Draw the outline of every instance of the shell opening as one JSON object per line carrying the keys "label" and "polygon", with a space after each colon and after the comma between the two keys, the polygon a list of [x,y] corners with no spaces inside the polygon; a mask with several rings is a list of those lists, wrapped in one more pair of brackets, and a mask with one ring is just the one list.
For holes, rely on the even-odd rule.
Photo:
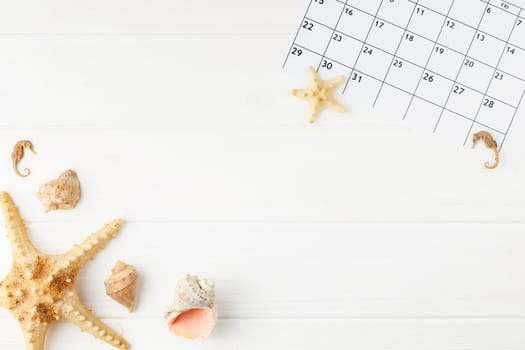
{"label": "shell opening", "polygon": [[171,332],[179,336],[189,339],[203,339],[208,337],[213,330],[216,324],[216,315],[214,310],[209,308],[192,308],[174,317],[169,323],[169,328]]}

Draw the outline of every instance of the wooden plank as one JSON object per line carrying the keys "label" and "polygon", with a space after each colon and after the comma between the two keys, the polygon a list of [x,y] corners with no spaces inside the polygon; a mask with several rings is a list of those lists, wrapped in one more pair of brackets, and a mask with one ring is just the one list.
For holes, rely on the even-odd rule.
{"label": "wooden plank", "polygon": [[[525,317],[525,301],[523,297],[525,266],[525,224],[494,225],[474,224],[383,225],[357,224],[353,225],[297,224],[208,224],[138,223],[130,222],[124,228],[120,236],[113,242],[84,271],[79,282],[81,294],[88,305],[99,314],[108,318],[159,318],[171,302],[176,281],[188,272],[216,279],[219,311],[222,318],[379,318],[514,317]],[[67,250],[101,225],[102,219],[98,223],[88,222],[64,223],[30,223],[31,234],[37,246],[48,253],[59,253]],[[137,312],[132,315],[105,295],[103,283],[118,258],[136,265],[141,274],[140,299]],[[5,276],[10,266],[9,246],[5,238],[0,243],[0,276]],[[99,213],[107,220],[111,219],[117,210]],[[80,212],[69,215],[80,220],[84,217]]]}
{"label": "wooden plank", "polygon": [[[278,54],[289,40],[282,37],[190,37],[0,37],[0,90],[0,125],[3,129],[1,148],[9,150],[19,138],[33,138],[42,152],[32,163],[37,166],[32,189],[6,173],[0,175],[9,190],[18,191],[29,206],[37,186],[66,167],[74,167],[82,173],[84,186],[96,185],[99,193],[112,193],[118,207],[137,220],[195,220],[350,221],[523,220],[525,212],[524,162],[520,150],[513,159],[504,154],[501,169],[491,174],[481,167],[482,161],[494,157],[489,150],[458,150],[430,139],[418,137],[401,127],[393,127],[357,108],[347,115],[324,114],[319,124],[311,127],[306,121],[307,107],[303,102],[290,96],[290,88],[306,80],[304,76],[295,81],[281,71]],[[130,191],[160,203],[146,211],[127,200]],[[506,147],[520,148],[525,141],[514,138]],[[133,189],[120,178],[132,178]],[[6,155],[4,170],[10,166]],[[98,182],[103,170],[104,182]]]}
{"label": "wooden plank", "polygon": [[[281,67],[291,39],[287,36],[230,36],[208,35],[204,36],[60,36],[56,37],[0,36],[0,92],[3,102],[0,106],[0,123],[1,127],[88,127],[141,128],[148,127],[169,128],[266,127],[306,125],[308,105],[290,95],[291,89],[307,83],[306,66],[295,81],[282,71]],[[336,120],[351,119],[347,116],[336,115]]]}
{"label": "wooden plank", "polygon": [[[296,129],[295,130],[247,129],[189,130],[69,130],[0,130],[0,150],[5,150],[0,162],[2,188],[11,192],[22,208],[29,211],[31,220],[41,221],[72,220],[76,217],[85,220],[99,220],[103,214],[124,216],[136,221],[167,221],[332,222],[366,222],[505,221],[523,221],[525,214],[525,186],[522,169],[511,175],[503,171],[487,172],[469,150],[457,152],[443,152],[440,144],[422,140],[416,149],[409,140],[398,140],[399,134],[364,132],[362,128],[351,130]],[[78,171],[84,191],[83,199],[74,217],[67,213],[43,214],[35,197],[38,187],[69,167]],[[9,153],[17,139],[33,139],[38,153],[35,157],[29,153],[19,167],[30,167],[34,174],[22,180],[11,169]],[[491,156],[480,148],[479,156]]]}
{"label": "wooden plank", "polygon": [[24,0],[15,2],[0,4],[0,33],[73,33],[87,34],[116,33],[120,34],[139,33],[153,34],[160,33],[194,34],[199,33],[232,33],[236,34],[257,33],[287,33],[295,30],[306,4],[304,0],[281,1],[277,0],[270,0],[259,2],[250,2],[239,0],[227,0],[218,2],[211,0],[188,1],[172,0],[118,0],[109,2],[101,0],[86,1],[78,0],[67,1],[61,0],[54,0],[44,3],[33,0]]}
{"label": "wooden plank", "polygon": [[[220,320],[215,332],[207,341],[190,341],[177,338],[168,333],[164,325],[156,320],[135,319],[137,320],[108,320],[106,321],[125,335],[131,343],[133,349],[146,349],[163,344],[164,348],[172,347],[178,349],[255,349],[315,349],[328,348],[336,350],[345,350],[351,348],[367,350],[454,350],[522,350],[525,339],[523,329],[525,325],[523,321],[435,320],[407,320],[403,321],[385,320],[250,320],[243,319],[229,320]],[[108,349],[108,345],[81,333],[72,326],[62,324],[51,329],[46,348],[56,350],[68,350],[74,343],[76,349],[104,350]],[[0,347],[5,350],[18,350],[23,347],[22,338],[14,321],[0,320]]]}
{"label": "wooden plank", "polygon": [[[0,127],[5,128],[56,128],[195,129],[285,129],[316,130],[320,128],[346,130],[363,128],[359,131],[380,129],[386,133],[393,133],[389,118],[381,118],[356,96],[348,94],[340,99],[349,109],[344,115],[325,110],[316,126],[308,123],[308,104],[292,96],[291,89],[308,85],[307,67],[295,67],[285,71],[281,68],[292,38],[287,35],[130,36],[0,36],[0,84]],[[408,137],[405,132],[396,136],[400,140]],[[327,79],[333,76],[323,75]]]}

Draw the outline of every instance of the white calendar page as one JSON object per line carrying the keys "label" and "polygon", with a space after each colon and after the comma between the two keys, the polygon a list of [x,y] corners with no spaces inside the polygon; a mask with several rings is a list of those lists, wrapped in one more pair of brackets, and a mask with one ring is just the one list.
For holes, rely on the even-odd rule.
{"label": "white calendar page", "polygon": [[341,89],[343,103],[352,106],[358,104],[373,107],[384,115],[427,133],[444,137],[459,145],[470,145],[473,133],[482,130],[489,130],[502,148],[506,145],[510,136],[516,137],[516,124],[522,113],[520,108],[525,92],[525,14],[523,2],[472,0],[308,0],[307,9],[285,60],[284,68],[305,73],[308,66],[314,66],[324,79],[343,74],[346,80]]}

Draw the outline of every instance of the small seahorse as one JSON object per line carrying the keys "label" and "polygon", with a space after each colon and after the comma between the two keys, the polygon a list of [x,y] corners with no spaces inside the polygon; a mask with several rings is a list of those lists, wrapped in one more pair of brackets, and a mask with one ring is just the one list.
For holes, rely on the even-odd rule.
{"label": "small seahorse", "polygon": [[472,148],[474,149],[479,141],[483,139],[483,141],[487,147],[493,150],[495,154],[496,160],[495,164],[491,165],[490,162],[485,162],[484,165],[487,169],[495,169],[499,164],[500,160],[500,156],[498,148],[498,145],[496,141],[490,133],[486,131],[481,131],[474,134],[473,139],[473,144]]}
{"label": "small seahorse", "polygon": [[12,152],[11,156],[13,168],[15,172],[18,176],[25,177],[29,176],[31,173],[30,169],[26,168],[24,169],[24,173],[21,173],[18,168],[18,164],[23,157],[25,152],[25,148],[29,149],[33,154],[36,154],[34,147],[31,141],[27,140],[21,140],[16,143]]}

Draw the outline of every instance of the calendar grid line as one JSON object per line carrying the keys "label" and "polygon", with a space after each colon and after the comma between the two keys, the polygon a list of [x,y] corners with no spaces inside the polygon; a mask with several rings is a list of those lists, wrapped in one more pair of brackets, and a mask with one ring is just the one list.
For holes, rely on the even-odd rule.
{"label": "calendar grid line", "polygon": [[[417,64],[410,60],[398,55],[395,56],[400,59],[421,69],[423,69],[432,74],[440,77],[453,83],[454,82],[452,79],[445,76],[440,73]],[[485,94],[477,89],[465,84],[456,82],[456,85],[460,85],[473,91],[481,95]],[[492,99],[507,106],[513,108],[517,108],[511,104],[501,100],[495,97],[487,95]],[[370,47],[377,50],[387,54],[392,55],[391,53],[376,46],[368,43],[365,44]],[[323,56],[320,52],[316,52],[301,45],[296,43],[291,47],[295,46],[300,47],[320,56]],[[352,67],[337,61],[331,57],[324,55],[325,58],[342,65],[352,70]],[[336,30],[336,32],[359,42],[364,43],[363,41],[342,32]],[[520,78],[513,75],[502,70],[498,70],[501,72],[508,75],[520,80]],[[319,24],[321,24],[307,17],[305,18],[311,21]],[[378,78],[372,77],[380,82],[382,81]],[[494,69],[494,67],[487,65],[489,67]],[[521,81],[525,82],[525,80]]]}
{"label": "calendar grid line", "polygon": [[[505,105],[511,108],[515,109],[516,107],[509,103],[501,100],[491,95],[486,95],[493,100]],[[483,96],[483,92],[468,85],[461,83],[456,82],[456,85],[459,85],[475,92]],[[449,81],[453,83],[453,80],[433,70],[427,68],[426,71]],[[324,57],[331,61],[341,65],[347,68],[356,70],[355,67],[352,67],[344,63],[342,63],[329,56]],[[301,45],[295,43],[291,47],[296,46],[313,53],[319,56],[323,56],[321,53],[315,51]],[[405,62],[409,63],[421,69],[424,69],[424,67],[417,64],[398,55],[398,57]],[[390,55],[392,54],[374,45],[369,44],[367,45],[377,50],[385,53]],[[342,32],[337,32],[362,43],[363,41]],[[371,76],[365,73],[360,72],[360,73],[370,77],[377,81],[381,82],[381,79]],[[511,74],[501,70],[498,71],[508,75],[521,80],[520,78],[516,77]],[[305,18],[312,20],[307,17]],[[409,92],[406,93],[410,94]]]}
{"label": "calendar grid line", "polygon": [[[348,65],[330,57],[326,57],[331,61],[336,63],[351,70],[353,70],[359,73],[379,82],[382,80],[373,76]],[[493,100],[503,104],[511,108],[516,109],[517,107],[503,101],[501,101],[493,96],[487,95],[489,97]],[[320,53],[308,48],[298,44],[293,45],[299,47],[302,49],[310,52],[318,56],[322,56]],[[456,85],[460,85],[480,94],[483,95],[483,92],[474,89],[469,86],[464,84],[456,83]],[[400,88],[393,85],[385,81],[385,84],[396,88],[401,91],[405,92],[410,95],[412,95],[412,93]],[[427,69],[427,72],[437,75],[452,82],[452,80],[433,71]],[[438,107],[444,107],[436,103],[426,100],[422,97],[415,95],[419,98],[433,104]],[[452,110],[447,109],[447,111],[460,115],[469,120],[473,119],[462,115],[459,113]],[[372,47],[376,48],[375,46],[369,45]],[[406,60],[405,61],[410,63],[410,61]],[[501,133],[501,131],[495,130]],[[404,60],[401,56],[400,58]]]}
{"label": "calendar grid line", "polygon": [[339,93],[350,95],[373,108],[380,108],[400,120],[409,120],[419,129],[444,136],[464,145],[474,130],[487,130],[497,137],[500,150],[506,142],[515,120],[521,114],[519,110],[525,98],[525,70],[522,64],[525,51],[521,25],[525,20],[523,9],[503,0],[452,0],[436,3],[419,0],[310,0],[298,31],[287,54],[283,67],[310,65],[322,74],[343,74],[347,80]]}
{"label": "calendar grid line", "polygon": [[378,15],[382,7],[383,3],[384,0],[381,0],[381,1],[378,7],[375,15],[369,28],[366,36],[364,39],[357,57],[352,68],[352,70],[346,82],[345,86],[343,90],[343,94],[345,93],[349,83],[352,75],[358,63],[361,56],[363,50],[366,44],[367,39],[368,39],[373,27],[374,23],[378,17]]}
{"label": "calendar grid line", "polygon": [[316,20],[308,16],[305,16],[305,20],[306,19],[322,26],[326,28],[331,30],[335,30],[335,28],[333,28],[330,26]]}
{"label": "calendar grid line", "polygon": [[396,58],[407,31],[417,7],[417,2],[418,4],[419,0],[417,0],[412,11],[409,19],[405,27],[394,54],[391,56],[393,56],[384,78],[382,79],[380,87],[377,93],[372,106],[375,107],[376,104],[380,95],[386,80],[390,72],[395,59]]}
{"label": "calendar grid line", "polygon": [[311,6],[313,0],[310,0],[305,12],[302,18],[301,22],[290,47],[290,49],[289,49],[282,67],[283,68],[285,67],[290,55],[291,50],[292,50],[295,43],[301,30],[301,25],[305,19]]}
{"label": "calendar grid line", "polygon": [[[460,76],[463,69],[464,65],[462,64],[457,74],[452,87],[449,92],[446,100],[444,104],[443,103],[443,108],[441,112],[433,130],[433,133],[436,133],[438,127],[440,123],[444,113],[447,105],[453,92],[454,86],[457,82]],[[477,29],[470,42],[470,44],[464,55],[463,62],[466,60],[474,42],[476,37]],[[478,28],[480,27],[486,13],[487,9],[490,6],[487,4],[480,19],[478,23]],[[467,136],[468,138],[468,133]]]}
{"label": "calendar grid line", "polygon": [[[478,32],[494,39],[504,42],[505,40],[485,31],[478,29]],[[445,14],[426,6],[419,2],[418,6],[430,11],[441,16],[445,16]],[[450,19],[471,29],[477,30],[476,28],[464,22],[453,17],[448,16]],[[373,17],[374,15],[366,11],[361,9],[354,6],[348,5],[350,7],[366,14]],[[403,27],[384,19],[380,17],[379,18],[383,21],[400,29],[403,29]],[[429,41],[433,41],[415,32],[408,31],[419,36]],[[525,48],[522,47],[513,43],[512,45],[521,50],[525,50]],[[456,50],[449,48],[447,48],[455,52],[460,53]],[[410,2],[415,3],[413,0],[407,0]],[[338,2],[343,2],[340,0],[335,0]],[[486,1],[480,0],[484,3]]]}
{"label": "calendar grid line", "polygon": [[[353,71],[376,81],[381,82],[381,79],[375,77],[363,71],[354,68]],[[436,107],[442,108],[443,106],[439,104],[429,100],[416,94],[414,97],[420,100],[430,104]],[[464,119],[470,121],[474,120],[456,111],[446,108],[445,110],[458,116]],[[476,123],[488,129],[492,130],[501,134],[505,136],[505,132],[494,128],[478,121]],[[385,82],[385,85],[396,89],[409,95],[413,95],[411,93],[399,87],[388,82]],[[315,51],[303,46],[296,44],[295,46],[299,47],[316,55],[321,56],[321,54]],[[345,64],[334,59],[330,59],[331,61],[347,68],[351,69],[353,68]]]}
{"label": "calendar grid line", "polygon": [[[507,43],[502,51],[497,64],[496,67],[495,71],[493,72],[493,76],[498,71],[497,67],[500,65],[506,50],[508,47],[508,43],[513,34],[521,14],[522,11],[521,8],[516,18],[513,26],[508,37]],[[472,131],[472,130],[481,110],[483,106],[484,101],[482,100],[473,121],[466,139],[465,140],[464,145],[468,141],[468,137]],[[489,91],[494,79],[491,79],[487,87],[483,98],[485,99],[487,96],[488,91]]]}
{"label": "calendar grid line", "polygon": [[341,12],[336,23],[334,27],[331,35],[326,46],[325,50],[317,67],[316,71],[318,71],[319,70],[332,41],[332,39],[337,30],[337,26],[338,26],[341,19],[344,13],[344,11],[347,5],[347,0],[345,0],[344,6],[342,7]]}
{"label": "calendar grid line", "polygon": [[[450,17],[450,19],[465,26],[475,30],[475,31],[498,40],[502,42],[504,42],[507,40],[498,37],[490,33],[484,31],[479,28],[479,25],[477,28],[470,25],[453,17]],[[442,13],[424,5],[420,4],[418,5],[436,14],[443,16],[445,16],[446,15]],[[525,49],[513,43],[512,45],[522,50],[525,50]],[[491,4],[484,1],[481,1],[486,3],[488,8]],[[409,1],[413,3],[415,2],[412,0],[407,0]],[[340,0],[335,0],[338,1]]]}
{"label": "calendar grid line", "polygon": [[[500,10],[513,15],[514,16],[518,15],[515,13],[513,13],[505,9],[491,3],[490,4],[490,0],[489,1],[485,0],[480,0],[480,1],[488,4],[491,5]],[[519,6],[513,4],[507,1],[504,2],[512,6],[517,8],[521,11],[522,9],[524,9]]]}
{"label": "calendar grid line", "polygon": [[[514,122],[518,111],[523,100],[525,96],[525,88],[521,96],[518,106],[514,112],[513,116],[510,122],[506,132],[504,135],[502,142],[500,144],[499,149],[501,150],[507,139],[507,137]],[[519,10],[524,10],[522,9],[521,9]]]}
{"label": "calendar grid line", "polygon": [[[449,17],[447,16],[449,15],[454,4],[454,1],[452,1],[447,14],[444,19],[438,35],[435,41],[432,49],[423,69],[413,93],[410,101],[405,111],[403,118],[403,120],[405,120],[410,109],[412,105],[414,97],[418,90],[422,80],[423,80],[424,74],[427,70],[428,69],[428,65],[434,53],[434,51],[437,46],[439,38],[440,38],[446,23]],[[417,2],[416,5],[417,7]]]}
{"label": "calendar grid line", "polygon": [[[332,30],[335,29],[310,17],[306,16],[303,18],[308,20],[324,27],[328,29]],[[460,55],[464,55],[464,52],[461,52],[439,42],[438,41],[439,46],[451,51]],[[496,67],[481,60],[477,58],[471,56],[467,56],[467,57],[483,64],[490,68],[495,69]],[[525,78],[522,78],[506,71],[499,69],[499,71],[503,73],[519,80],[525,82]],[[346,33],[339,30],[335,30],[335,32],[346,36],[360,42],[365,42],[362,40],[354,37]],[[366,45],[373,47],[378,50],[385,53],[392,55],[394,55],[389,52],[370,43],[366,43]],[[421,38],[430,42],[434,42],[434,41],[411,31],[406,31],[415,35]],[[404,29],[390,22],[379,17],[376,17],[384,22],[395,26],[400,29]],[[397,56],[408,62],[421,68],[421,66],[399,56]],[[438,73],[434,72],[434,73],[443,77],[450,80],[452,80]],[[517,48],[520,49],[520,46],[512,45]],[[482,92],[475,90],[477,92],[482,93]],[[481,31],[477,31],[481,33]]]}
{"label": "calendar grid line", "polygon": [[[335,29],[310,17],[305,16],[305,18],[328,29],[332,30]],[[478,30],[477,32],[493,38],[502,42],[504,44],[505,40],[496,37],[481,30]],[[379,17],[376,18],[388,24],[396,27],[399,29],[404,29],[404,28],[394,23]],[[410,33],[416,35],[421,38],[430,42],[434,42],[434,41],[418,33],[408,30],[406,31]],[[439,45],[453,52],[460,54],[465,54],[446,45],[445,45],[440,42]],[[515,48],[525,51],[525,49],[518,45],[511,43]],[[449,19],[461,24],[463,23],[449,16]],[[475,59],[488,66],[492,66],[491,65],[477,59]],[[337,30],[335,31],[349,36],[349,35],[341,31]],[[442,16],[447,16],[438,12],[434,12]],[[515,77],[517,78],[525,81],[523,78]],[[419,7],[426,7],[420,4]],[[364,13],[369,14],[363,11],[361,11]],[[373,15],[368,14],[372,17]],[[360,41],[362,40],[356,39]],[[470,28],[474,29],[473,27]]]}

